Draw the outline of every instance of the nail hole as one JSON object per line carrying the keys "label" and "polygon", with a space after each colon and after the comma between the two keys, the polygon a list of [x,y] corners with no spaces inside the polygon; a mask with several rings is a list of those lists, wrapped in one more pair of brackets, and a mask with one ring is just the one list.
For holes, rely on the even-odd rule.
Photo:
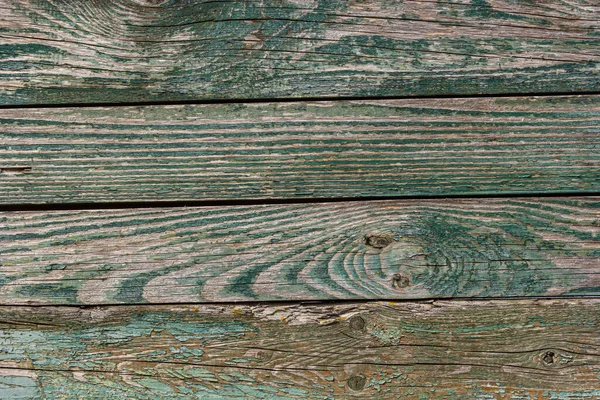
{"label": "nail hole", "polygon": [[393,239],[388,235],[382,235],[370,234],[365,236],[365,243],[369,246],[374,248],[378,248],[378,249],[386,247],[392,243]]}
{"label": "nail hole", "polygon": [[23,166],[25,167],[0,167],[0,173],[7,174],[17,174],[31,171],[32,167],[28,166]]}
{"label": "nail hole", "polygon": [[550,365],[554,363],[555,361],[555,353],[551,351],[546,351],[542,357],[543,362],[546,364]]}
{"label": "nail hole", "polygon": [[366,379],[364,376],[360,375],[355,375],[351,377],[350,377],[347,382],[349,388],[355,391],[359,391],[363,389],[366,383]]}
{"label": "nail hole", "polygon": [[393,288],[398,289],[402,289],[407,287],[410,285],[410,281],[408,277],[398,273],[392,276],[392,284]]}
{"label": "nail hole", "polygon": [[354,330],[361,331],[365,329],[366,323],[363,317],[356,315],[350,318],[348,322],[349,322],[350,327]]}

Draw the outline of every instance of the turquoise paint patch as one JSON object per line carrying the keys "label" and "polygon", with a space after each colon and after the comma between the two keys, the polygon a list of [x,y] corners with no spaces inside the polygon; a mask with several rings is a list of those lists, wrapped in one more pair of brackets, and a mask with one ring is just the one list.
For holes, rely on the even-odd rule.
{"label": "turquoise paint patch", "polygon": [[0,376],[0,399],[30,399],[39,398],[40,394],[38,388],[38,382],[30,377],[18,376]]}
{"label": "turquoise paint patch", "polygon": [[136,379],[135,381],[145,387],[154,391],[165,393],[173,392],[173,388],[155,379],[149,378],[139,378],[141,379]]}

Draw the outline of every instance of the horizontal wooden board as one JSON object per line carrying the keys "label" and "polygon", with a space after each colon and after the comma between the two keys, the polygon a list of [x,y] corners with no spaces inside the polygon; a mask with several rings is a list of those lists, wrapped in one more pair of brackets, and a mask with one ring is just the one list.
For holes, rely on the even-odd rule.
{"label": "horizontal wooden board", "polygon": [[374,303],[330,305],[178,306],[107,307],[86,309],[53,307],[0,307],[0,398],[193,399],[257,398],[262,399],[414,399],[433,398],[456,399],[591,399],[600,397],[600,300],[549,300],[543,301],[444,302],[420,303]]}
{"label": "horizontal wooden board", "polygon": [[597,17],[600,5],[588,0],[515,1],[511,0],[406,1],[386,0],[276,0],[196,1],[128,0],[104,1],[2,0],[0,6],[0,104],[58,104],[92,102],[122,102],[340,96],[452,95],[461,94],[599,91],[600,22]]}
{"label": "horizontal wooden board", "polygon": [[525,296],[565,296],[600,295],[600,198],[430,200],[221,207],[30,212],[0,212],[0,304],[79,304],[220,302],[268,300],[473,298]]}
{"label": "horizontal wooden board", "polygon": [[0,116],[0,203],[67,203],[286,198],[313,198],[501,193],[599,193],[600,186],[600,96],[549,97],[273,103],[132,107],[116,107],[4,110]]}

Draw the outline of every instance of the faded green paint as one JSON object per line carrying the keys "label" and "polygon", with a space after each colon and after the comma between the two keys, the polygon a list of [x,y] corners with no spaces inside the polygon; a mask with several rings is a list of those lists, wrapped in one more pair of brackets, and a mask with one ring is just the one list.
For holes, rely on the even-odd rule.
{"label": "faded green paint", "polygon": [[463,4],[447,2],[400,2],[393,0],[379,0],[368,2],[327,0],[307,1],[294,0],[165,2],[149,5],[142,2],[120,1],[115,4],[91,1],[76,5],[66,2],[6,0],[0,18],[0,69],[4,72],[1,79],[0,104],[45,104],[107,102],[156,101],[305,97],[428,95],[598,91],[598,28],[594,11],[582,0],[567,4],[558,0],[530,3],[502,0],[491,2],[479,0]]}
{"label": "faded green paint", "polygon": [[552,97],[334,102],[236,104],[100,108],[3,110],[0,122],[0,202],[16,204],[219,200],[228,199],[374,197],[388,196],[544,193],[597,193],[600,189],[600,96],[564,96]]}
{"label": "faded green paint", "polygon": [[11,376],[8,374],[5,376],[0,376],[0,397],[4,399],[37,399],[40,395],[38,388],[39,382],[35,379],[25,376]]}
{"label": "faded green paint", "polygon": [[[0,329],[0,399],[346,399],[477,399],[502,398],[571,400],[600,398],[599,302],[567,297],[600,295],[599,198],[576,198],[381,202],[97,211],[0,213]],[[398,96],[600,91],[596,16],[584,2],[473,0],[469,3],[328,0],[68,2],[6,0],[0,18],[0,105],[197,100]],[[0,204],[314,198],[539,193],[597,193],[600,189],[600,97],[594,96],[275,103],[49,109],[5,109],[0,117]],[[496,300],[404,303],[229,305],[236,301],[460,298],[496,298]],[[128,305],[124,307],[11,307],[7,304]],[[213,302],[212,306],[136,306],[131,303],[195,303]],[[530,297],[530,301],[503,301],[513,296]],[[560,296],[562,300],[542,301],[538,296]]]}
{"label": "faded green paint", "polygon": [[0,214],[0,304],[108,304],[254,301],[285,300],[475,298],[600,295],[598,236],[597,230],[600,219],[600,203],[598,197],[541,199],[527,198],[493,199],[415,200],[284,205],[84,211],[14,212]]}

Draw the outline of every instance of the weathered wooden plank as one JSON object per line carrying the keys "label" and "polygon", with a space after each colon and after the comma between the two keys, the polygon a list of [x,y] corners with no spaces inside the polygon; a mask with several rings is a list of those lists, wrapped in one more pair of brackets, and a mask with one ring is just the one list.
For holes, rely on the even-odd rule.
{"label": "weathered wooden plank", "polygon": [[447,399],[591,399],[600,397],[600,300],[582,300],[403,303],[381,303],[326,305],[184,306],[107,307],[93,309],[0,307],[0,398],[89,398],[176,399],[205,398],[331,399],[335,398],[404,399],[442,398]]}
{"label": "weathered wooden plank", "polygon": [[81,304],[219,302],[268,300],[369,299],[421,299],[425,298],[600,295],[600,198],[569,198],[523,199],[495,199],[391,201],[285,205],[153,209],[24,212],[0,213],[0,304]]}
{"label": "weathered wooden plank", "polygon": [[0,5],[0,104],[57,104],[89,102],[171,101],[178,100],[342,96],[376,96],[599,91],[600,6],[589,0],[547,0],[543,2],[502,0],[438,1],[352,0],[175,1],[133,0],[104,1],[1,0]]}
{"label": "weathered wooden plank", "polygon": [[49,203],[326,197],[352,197],[501,193],[600,192],[600,96],[565,96],[551,97],[287,103],[88,108],[34,109],[3,110],[0,119],[0,203]]}

